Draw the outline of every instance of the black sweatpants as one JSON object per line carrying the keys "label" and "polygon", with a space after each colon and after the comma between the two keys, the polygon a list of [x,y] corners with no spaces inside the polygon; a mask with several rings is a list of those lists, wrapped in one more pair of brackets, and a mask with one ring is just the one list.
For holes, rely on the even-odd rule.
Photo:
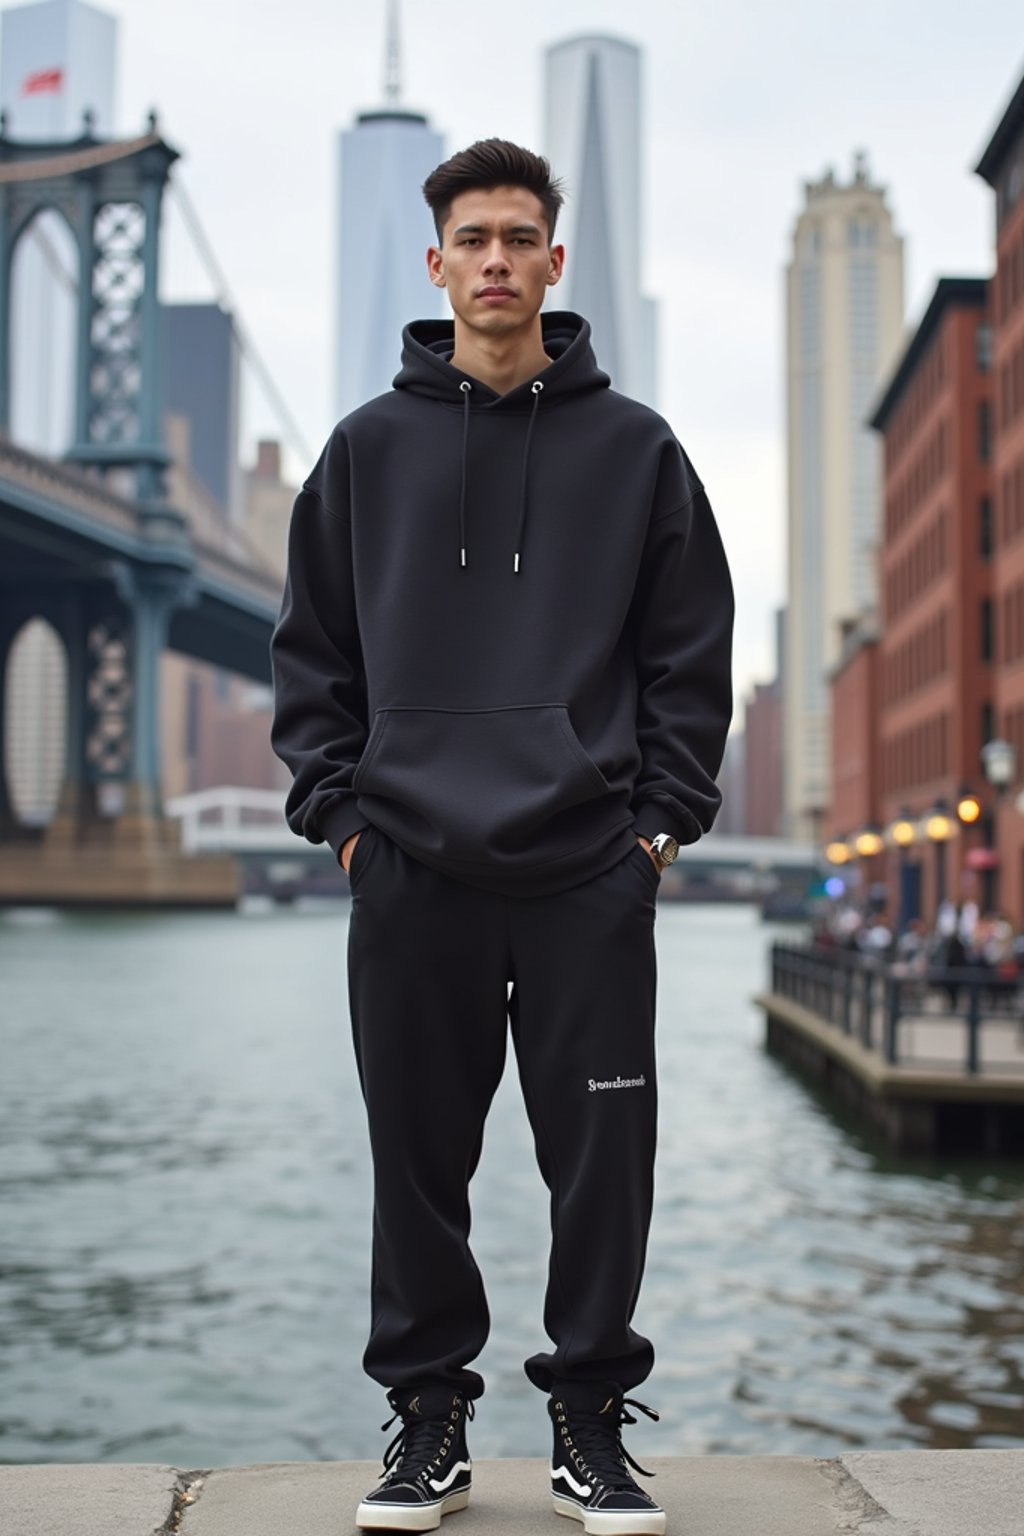
{"label": "black sweatpants", "polygon": [[352,906],[348,946],[348,985],[358,1071],[368,1115],[374,1174],[371,1332],[363,1363],[368,1374],[386,1388],[440,1380],[475,1398],[483,1392],[483,1378],[467,1367],[485,1344],[490,1318],[481,1276],[470,1250],[468,1185],[480,1157],[485,1117],[503,1070],[509,1019],[539,1166],[550,1193],[552,1237],[544,1323],[554,1347],[525,1361],[528,1379],[545,1391],[557,1380],[615,1380],[628,1390],[653,1368],[653,1348],[630,1324],[639,1291],[651,1214],[656,1127],[654,926],[659,873],[640,842],[614,866],[576,887],[541,898],[504,897],[455,881],[410,856],[373,825],[360,834],[351,863]]}

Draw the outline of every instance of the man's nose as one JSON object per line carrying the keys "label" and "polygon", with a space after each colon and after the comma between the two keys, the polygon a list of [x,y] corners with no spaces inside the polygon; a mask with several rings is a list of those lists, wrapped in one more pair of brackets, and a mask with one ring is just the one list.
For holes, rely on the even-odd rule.
{"label": "man's nose", "polygon": [[505,248],[500,241],[496,240],[491,243],[485,254],[484,269],[489,272],[497,270],[509,271],[509,265]]}

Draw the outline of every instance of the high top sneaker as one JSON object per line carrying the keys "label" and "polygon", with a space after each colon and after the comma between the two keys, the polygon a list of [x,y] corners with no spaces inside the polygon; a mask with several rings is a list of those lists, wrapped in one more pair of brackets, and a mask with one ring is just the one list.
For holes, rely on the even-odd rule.
{"label": "high top sneaker", "polygon": [[384,1453],[381,1485],[365,1497],[357,1508],[356,1525],[365,1530],[429,1531],[438,1528],[444,1515],[467,1506],[471,1487],[471,1463],[466,1444],[465,1420],[474,1416],[473,1402],[452,1388],[436,1385],[391,1390],[386,1396],[395,1413],[382,1427],[385,1431],[401,1416],[402,1428]]}
{"label": "high top sneaker", "polygon": [[636,1484],[626,1464],[645,1476],[651,1476],[624,1449],[621,1438],[621,1426],[638,1422],[625,1408],[628,1403],[656,1421],[658,1413],[635,1400],[626,1398],[617,1383],[560,1383],[549,1400],[548,1408],[554,1427],[554,1448],[551,1471],[551,1488],[555,1512],[582,1522],[585,1532],[598,1536],[659,1536],[666,1531],[666,1512]]}

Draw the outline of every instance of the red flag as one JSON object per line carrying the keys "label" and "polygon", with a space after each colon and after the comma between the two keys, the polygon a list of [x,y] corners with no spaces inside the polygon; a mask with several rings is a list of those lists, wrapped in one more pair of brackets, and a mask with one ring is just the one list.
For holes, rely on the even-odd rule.
{"label": "red flag", "polygon": [[22,89],[22,95],[35,94],[45,92],[55,92],[61,89],[63,81],[63,71],[60,67],[35,71],[26,77]]}

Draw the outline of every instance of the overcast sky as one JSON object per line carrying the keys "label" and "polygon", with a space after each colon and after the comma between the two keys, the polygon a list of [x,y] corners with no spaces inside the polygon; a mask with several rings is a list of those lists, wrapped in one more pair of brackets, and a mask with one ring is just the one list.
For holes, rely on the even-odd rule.
{"label": "overcast sky", "polygon": [[[858,5],[799,0],[764,7],[734,0],[689,6],[664,0],[629,6],[599,0],[520,0],[507,8],[403,0],[404,103],[426,112],[451,151],[494,133],[540,148],[542,49],[583,30],[613,32],[645,48],[643,265],[646,289],[660,301],[661,408],[709,488],[734,570],[738,601],[736,680],[739,699],[772,669],[772,613],[785,597],[785,502],[782,273],[804,183],[831,165],[848,180],[855,149],[864,148],[906,240],[907,319],[918,318],[939,275],[990,272],[995,223],[990,192],[971,170],[1024,70],[1024,29],[1007,0],[864,0]],[[357,112],[382,101],[384,0],[118,0],[103,7],[120,16],[120,129],[133,133],[156,105],[164,133],[184,154],[178,169],[230,282],[241,313],[315,455],[334,422],[331,404],[336,135]],[[213,296],[170,213],[164,288],[169,299]],[[250,378],[246,386],[246,441],[282,430]],[[288,467],[298,477],[310,466],[295,454]]]}

